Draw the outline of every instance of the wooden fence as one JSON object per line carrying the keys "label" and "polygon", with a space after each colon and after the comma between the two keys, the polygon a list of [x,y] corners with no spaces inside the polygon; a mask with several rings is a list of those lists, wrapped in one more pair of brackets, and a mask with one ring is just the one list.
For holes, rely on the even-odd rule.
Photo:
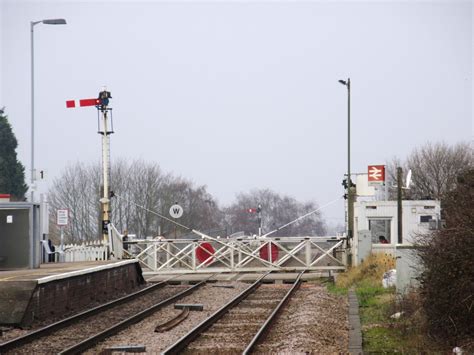
{"label": "wooden fence", "polygon": [[64,250],[60,255],[60,260],[66,262],[93,261],[108,260],[107,256],[108,254],[107,247],[103,245],[100,241],[91,241],[93,242],[84,243],[80,245],[75,244],[71,244],[65,245]]}

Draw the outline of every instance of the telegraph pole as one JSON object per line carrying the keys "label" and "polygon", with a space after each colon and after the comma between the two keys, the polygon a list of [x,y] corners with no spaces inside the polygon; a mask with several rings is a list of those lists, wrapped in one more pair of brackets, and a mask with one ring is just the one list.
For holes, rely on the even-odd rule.
{"label": "telegraph pole", "polygon": [[347,192],[347,200],[348,204],[347,211],[348,226],[347,235],[349,240],[353,238],[354,222],[354,186],[351,180],[351,124],[350,120],[351,114],[351,82],[349,77],[347,81],[343,80],[339,80],[339,83],[347,87],[347,173],[346,180]]}
{"label": "telegraph pole", "polygon": [[402,244],[403,242],[403,231],[402,227],[403,223],[402,218],[403,220],[402,199],[403,199],[402,194],[403,177],[402,176],[402,169],[401,167],[397,167],[397,226],[398,244]]}
{"label": "telegraph pole", "polygon": [[262,236],[262,221],[261,212],[262,208],[261,204],[259,204],[256,210],[258,214],[258,222],[259,226],[258,231],[258,235],[259,237]]}

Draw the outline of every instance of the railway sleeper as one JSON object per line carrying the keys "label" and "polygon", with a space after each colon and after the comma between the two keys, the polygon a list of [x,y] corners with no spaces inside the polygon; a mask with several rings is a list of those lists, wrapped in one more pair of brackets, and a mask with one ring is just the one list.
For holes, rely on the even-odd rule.
{"label": "railway sleeper", "polygon": [[255,293],[250,295],[244,300],[274,300],[277,298],[281,299],[286,293],[288,290],[286,289],[282,289],[284,290],[278,290],[277,292],[273,292]]}
{"label": "railway sleeper", "polygon": [[261,322],[249,320],[248,322],[236,323],[235,322],[231,323],[218,323],[214,324],[211,328],[208,329],[218,333],[221,332],[227,332],[227,335],[228,334],[236,330],[240,330],[241,328],[254,327],[260,327],[263,323],[263,321]]}
{"label": "railway sleeper", "polygon": [[239,308],[253,308],[257,307],[258,308],[265,308],[275,306],[278,304],[279,300],[271,299],[267,299],[269,300],[247,300],[241,301],[240,305],[239,303]]}
{"label": "railway sleeper", "polygon": [[232,338],[237,338],[244,340],[243,337],[249,338],[250,341],[253,336],[260,328],[259,326],[256,327],[252,327],[242,328],[232,334],[220,332],[208,332],[201,334],[199,338],[195,340],[196,344],[200,343],[220,341],[226,341]]}
{"label": "railway sleeper", "polygon": [[[245,308],[231,309],[228,314],[228,315],[233,317],[230,321],[236,320],[235,319],[234,317],[238,317],[240,319],[250,318],[250,315],[252,318],[263,317],[264,317],[272,311],[274,307],[264,307],[266,308],[260,307],[258,307],[253,308]],[[225,318],[227,318],[226,315]]]}
{"label": "railway sleeper", "polygon": [[187,350],[197,350],[208,349],[212,354],[212,352],[220,354],[222,349],[231,350],[236,350],[241,353],[246,347],[251,339],[244,339],[235,337],[229,337],[228,333],[226,337],[216,338],[212,338],[202,339],[201,341],[197,341],[193,343],[188,346]]}
{"label": "railway sleeper", "polygon": [[229,346],[225,348],[217,345],[213,345],[215,346],[211,349],[207,347],[198,348],[187,350],[180,352],[181,355],[207,355],[211,354],[228,355],[241,355],[243,350],[244,350],[244,347],[241,347],[237,346],[233,347]]}

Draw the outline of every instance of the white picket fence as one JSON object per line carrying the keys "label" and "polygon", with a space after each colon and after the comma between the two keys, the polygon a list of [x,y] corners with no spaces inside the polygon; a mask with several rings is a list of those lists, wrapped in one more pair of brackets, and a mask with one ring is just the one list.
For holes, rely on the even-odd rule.
{"label": "white picket fence", "polygon": [[107,260],[107,247],[103,245],[100,241],[92,241],[80,245],[76,244],[69,244],[64,246],[63,259],[64,262],[96,261]]}
{"label": "white picket fence", "polygon": [[112,224],[109,224],[109,230],[108,245],[99,240],[87,242],[80,244],[65,244],[62,251],[60,246],[55,246],[54,252],[51,249],[47,240],[41,241],[41,245],[42,259],[44,263],[51,262],[72,262],[93,261],[116,260],[122,259],[123,255],[122,235],[118,231]]}

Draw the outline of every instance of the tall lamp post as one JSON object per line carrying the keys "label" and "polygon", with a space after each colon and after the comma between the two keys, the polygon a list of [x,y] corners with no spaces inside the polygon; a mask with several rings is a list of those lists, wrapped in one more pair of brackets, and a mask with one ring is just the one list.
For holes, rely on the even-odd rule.
{"label": "tall lamp post", "polygon": [[49,25],[65,25],[66,23],[65,19],[46,19],[38,21],[30,21],[31,45],[31,187],[30,185],[31,193],[31,201],[29,202],[34,202],[35,177],[34,158],[34,26],[41,23]]}
{"label": "tall lamp post", "polygon": [[347,143],[347,181],[347,196],[348,206],[347,210],[348,226],[348,236],[349,240],[353,238],[354,214],[354,201],[353,186],[351,180],[350,157],[351,157],[350,152],[350,136],[351,138],[350,131],[350,89],[351,83],[349,77],[347,81],[343,80],[339,80],[339,83],[347,87],[348,101],[347,108],[347,124],[348,128]]}

